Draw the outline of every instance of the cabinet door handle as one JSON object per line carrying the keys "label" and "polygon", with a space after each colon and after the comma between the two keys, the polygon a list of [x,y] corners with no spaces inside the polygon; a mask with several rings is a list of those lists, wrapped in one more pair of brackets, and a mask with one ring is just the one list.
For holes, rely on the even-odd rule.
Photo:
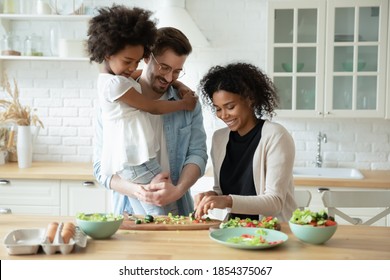
{"label": "cabinet door handle", "polygon": [[12,212],[10,208],[0,208],[0,214],[11,214]]}
{"label": "cabinet door handle", "polygon": [[10,181],[5,179],[0,179],[0,185],[5,185],[10,184]]}
{"label": "cabinet door handle", "polygon": [[95,185],[93,181],[84,181],[83,184],[83,186],[94,186]]}
{"label": "cabinet door handle", "polygon": [[330,189],[329,188],[321,187],[319,189],[318,187],[318,192],[321,193],[325,191],[329,191]]}

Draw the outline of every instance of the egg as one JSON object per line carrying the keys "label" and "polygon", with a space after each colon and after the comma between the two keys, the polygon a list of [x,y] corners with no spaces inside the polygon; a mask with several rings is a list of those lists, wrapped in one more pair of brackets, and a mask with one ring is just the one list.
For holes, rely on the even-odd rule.
{"label": "egg", "polygon": [[61,232],[61,236],[65,244],[68,244],[70,240],[75,234],[75,225],[73,223],[67,222],[69,223],[65,223],[63,227]]}
{"label": "egg", "polygon": [[46,237],[47,237],[50,243],[53,243],[55,237],[59,224],[57,222],[53,222],[48,225],[46,233]]}

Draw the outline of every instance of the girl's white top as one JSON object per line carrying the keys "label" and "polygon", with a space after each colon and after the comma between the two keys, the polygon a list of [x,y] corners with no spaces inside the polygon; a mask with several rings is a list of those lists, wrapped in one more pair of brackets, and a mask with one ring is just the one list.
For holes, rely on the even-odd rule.
{"label": "girl's white top", "polygon": [[126,165],[134,166],[142,164],[152,158],[156,157],[156,154],[159,149],[159,144],[156,140],[147,113],[132,107],[118,100],[123,95],[130,89],[133,88],[141,94],[141,87],[134,79],[105,73],[99,74],[97,86],[102,114],[103,132],[103,144],[101,160],[102,171],[107,175],[112,175],[119,171],[124,169]]}

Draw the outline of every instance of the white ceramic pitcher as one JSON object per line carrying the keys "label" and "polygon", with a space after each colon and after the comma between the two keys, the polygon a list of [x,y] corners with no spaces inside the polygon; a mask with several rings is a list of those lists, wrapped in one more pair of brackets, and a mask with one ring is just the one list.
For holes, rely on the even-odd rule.
{"label": "white ceramic pitcher", "polygon": [[31,167],[32,161],[33,148],[33,144],[34,144],[40,129],[40,127],[38,126],[18,126],[17,139],[17,146],[16,144],[17,149],[18,167],[21,168],[27,168]]}

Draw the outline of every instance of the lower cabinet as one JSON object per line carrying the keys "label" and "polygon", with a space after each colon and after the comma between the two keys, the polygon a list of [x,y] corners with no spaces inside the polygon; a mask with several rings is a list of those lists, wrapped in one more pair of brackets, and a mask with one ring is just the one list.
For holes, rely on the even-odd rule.
{"label": "lower cabinet", "polygon": [[61,183],[61,215],[66,216],[75,216],[78,212],[91,213],[103,213],[110,212],[110,196],[108,191],[102,187],[98,185],[97,181],[67,181],[63,180]]}
{"label": "lower cabinet", "polygon": [[11,179],[0,179],[0,208],[7,208],[16,214],[25,214],[29,215],[33,214],[42,215],[60,215],[60,181],[56,180],[33,180]]}
{"label": "lower cabinet", "polygon": [[[354,218],[362,219],[363,222],[369,219],[384,209],[382,208],[341,208],[339,209]],[[307,190],[311,192],[312,198],[310,204],[308,208],[313,211],[317,211],[325,209],[321,198],[321,194],[320,187],[310,187],[296,186],[295,188],[298,190]],[[390,215],[381,219],[372,225],[374,226],[390,226]],[[373,188],[368,189],[356,188],[339,188],[341,187],[334,188],[328,187],[328,189],[343,191],[354,191],[373,190],[377,190]],[[336,221],[340,224],[345,224],[349,225],[351,224],[338,216],[336,216]]]}
{"label": "lower cabinet", "polygon": [[0,178],[0,210],[10,209],[12,213],[16,214],[37,215],[55,215],[73,216],[78,212],[111,212],[110,201],[111,196],[109,191],[102,187],[95,181],[61,180],[8,179]]}

